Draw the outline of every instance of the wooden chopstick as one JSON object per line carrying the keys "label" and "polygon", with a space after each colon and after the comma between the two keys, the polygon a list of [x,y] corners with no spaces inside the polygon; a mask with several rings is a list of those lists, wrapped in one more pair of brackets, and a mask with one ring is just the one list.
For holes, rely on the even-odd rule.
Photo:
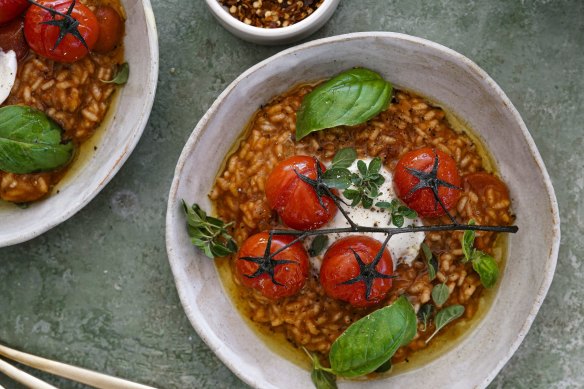
{"label": "wooden chopstick", "polygon": [[[33,368],[75,381],[101,389],[155,389],[155,388],[107,375],[82,368],[50,360],[15,350],[0,344],[0,355]],[[46,386],[30,385],[31,387],[45,389],[53,389],[54,387],[45,383],[33,377],[26,373],[22,372],[1,360],[0,361],[0,367],[2,362],[21,373],[26,375],[44,384]],[[1,370],[5,374],[18,381],[18,379]]]}
{"label": "wooden chopstick", "polygon": [[37,389],[57,389],[57,388],[27,373],[18,369],[1,359],[0,360],[0,372],[20,383],[29,387]]}

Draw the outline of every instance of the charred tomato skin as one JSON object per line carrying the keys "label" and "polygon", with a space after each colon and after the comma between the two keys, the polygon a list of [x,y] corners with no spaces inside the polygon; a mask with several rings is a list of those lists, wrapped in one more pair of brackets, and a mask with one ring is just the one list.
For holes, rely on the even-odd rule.
{"label": "charred tomato skin", "polygon": [[[360,268],[355,256],[356,252],[365,264],[371,264],[375,258],[382,246],[381,242],[366,236],[357,235],[346,237],[336,241],[325,253],[320,270],[320,282],[325,292],[329,297],[350,303],[353,307],[364,308],[378,304],[387,297],[392,285],[392,279],[374,278],[369,298],[367,298],[365,282],[360,281],[352,284],[342,284],[360,275]],[[385,248],[380,261],[375,268],[379,273],[388,276],[393,275],[393,261],[387,248]]]}
{"label": "charred tomato skin", "polygon": [[0,0],[0,25],[4,24],[11,21],[23,13],[29,5],[28,0]]}
{"label": "charred tomato skin", "polygon": [[322,171],[326,171],[324,165],[311,156],[293,156],[279,163],[272,171],[268,177],[265,186],[265,192],[270,207],[276,211],[282,220],[288,227],[298,230],[312,230],[317,229],[331,220],[335,215],[338,209],[333,200],[327,196],[322,196],[323,207],[320,203],[317,195],[312,186],[303,181],[298,177],[297,173],[316,180],[317,176],[316,162],[320,164]]}
{"label": "charred tomato skin", "polygon": [[[238,277],[242,284],[250,288],[256,289],[266,297],[274,300],[294,295],[300,291],[305,284],[309,273],[309,260],[308,255],[302,244],[298,242],[285,249],[273,258],[277,261],[292,261],[292,263],[276,264],[274,270],[274,281],[268,273],[250,278],[259,269],[260,265],[256,263],[241,259],[245,257],[260,257],[264,256],[269,236],[268,232],[262,232],[248,237],[239,250],[235,266]],[[283,235],[273,235],[270,247],[271,254],[293,241],[295,237]]]}
{"label": "charred tomato skin", "polygon": [[[430,188],[424,188],[411,192],[414,187],[419,183],[419,179],[412,175],[408,168],[426,172],[432,171],[436,156],[438,160],[437,178],[452,185],[460,188],[461,184],[461,178],[455,161],[450,155],[440,150],[427,147],[411,151],[403,155],[398,162],[395,169],[393,179],[394,187],[399,198],[410,208],[416,211],[420,216],[431,218],[443,216],[445,211],[436,200],[432,191]],[[461,190],[442,186],[438,186],[438,195],[448,211],[455,206],[461,195]]]}
{"label": "charred tomato skin", "polygon": [[[60,62],[74,62],[86,56],[89,52],[79,39],[68,33],[56,48],[55,45],[59,36],[60,29],[56,26],[43,24],[54,19],[48,11],[36,6],[31,6],[28,10],[25,17],[25,37],[31,49],[41,56]],[[99,25],[96,16],[88,7],[77,1],[71,15],[75,19],[79,22],[78,30],[90,50],[94,47],[99,36]],[[40,0],[38,3],[65,14],[73,2],[70,0]],[[58,15],[55,17],[56,21],[64,18]]]}

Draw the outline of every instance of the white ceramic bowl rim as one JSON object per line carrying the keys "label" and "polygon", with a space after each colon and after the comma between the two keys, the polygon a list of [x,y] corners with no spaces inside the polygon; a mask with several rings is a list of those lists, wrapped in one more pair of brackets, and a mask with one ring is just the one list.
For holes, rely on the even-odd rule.
{"label": "white ceramic bowl rim", "polygon": [[[8,246],[27,241],[36,237],[67,220],[78,212],[94,198],[105,185],[111,180],[124,164],[136,146],[146,126],[152,108],[158,76],[159,55],[158,38],[155,19],[150,0],[137,0],[132,2],[132,6],[136,3],[141,3],[144,10],[147,36],[142,38],[148,40],[148,45],[151,55],[149,59],[149,78],[142,83],[152,89],[152,93],[143,96],[143,103],[139,114],[130,130],[130,136],[119,153],[114,160],[108,161],[108,174],[99,180],[94,180],[85,187],[81,196],[77,197],[64,209],[56,217],[42,218],[32,228],[17,229],[10,233],[0,237],[0,247]],[[53,194],[40,202],[51,201]]]}
{"label": "white ceramic bowl rim", "polygon": [[173,214],[179,205],[177,195],[181,173],[185,166],[185,163],[201,136],[201,132],[222,102],[240,82],[251,74],[269,65],[272,61],[299,51],[341,41],[358,40],[364,38],[386,38],[404,41],[431,48],[444,54],[454,60],[461,63],[475,73],[490,86],[509,109],[517,123],[543,178],[551,209],[553,237],[545,266],[546,271],[539,287],[535,301],[513,342],[506,350],[493,370],[481,382],[480,387],[486,387],[494,378],[518,348],[526,335],[546,295],[553,278],[559,249],[560,237],[560,224],[558,206],[550,178],[532,137],[516,109],[500,87],[481,68],[468,58],[444,46],[428,40],[399,33],[385,32],[359,32],[325,38],[305,43],[285,50],[253,66],[236,78],[219,96],[198,123],[186,144],[179,159],[170,191],[166,222],[167,226],[166,242],[168,254],[180,298],[188,318],[199,335],[217,356],[241,379],[252,386],[257,384],[252,375],[241,371],[232,360],[234,356],[229,349],[223,346],[221,341],[205,321],[199,320],[187,304],[185,289],[189,287],[177,276],[180,258],[176,256],[172,248],[172,230]]}
{"label": "white ceramic bowl rim", "polygon": [[234,28],[249,34],[270,38],[285,38],[297,34],[317,22],[321,15],[326,14],[329,8],[335,6],[334,1],[329,0],[325,0],[319,8],[313,13],[302,20],[289,26],[276,28],[264,28],[248,25],[229,14],[229,12],[216,0],[206,0],[208,5],[212,8],[216,15],[220,17],[227,24]]}

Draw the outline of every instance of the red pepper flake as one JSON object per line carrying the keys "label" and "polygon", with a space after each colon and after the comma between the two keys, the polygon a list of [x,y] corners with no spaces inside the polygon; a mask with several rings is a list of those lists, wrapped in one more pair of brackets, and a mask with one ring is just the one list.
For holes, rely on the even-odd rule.
{"label": "red pepper flake", "polygon": [[218,0],[222,5],[226,7],[231,15],[246,24],[257,27],[264,28],[274,28],[287,27],[304,19],[312,14],[322,4],[324,0]]}

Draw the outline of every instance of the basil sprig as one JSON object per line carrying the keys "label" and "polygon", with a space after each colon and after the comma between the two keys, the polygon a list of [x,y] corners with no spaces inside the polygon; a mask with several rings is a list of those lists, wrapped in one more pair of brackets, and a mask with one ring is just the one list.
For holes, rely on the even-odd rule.
{"label": "basil sprig", "polygon": [[329,355],[331,370],[336,375],[349,378],[361,376],[373,372],[388,361],[392,357],[399,347],[406,345],[413,339],[417,331],[417,321],[416,314],[412,305],[403,295],[391,305],[377,310],[354,323],[344,332],[339,336],[332,346]]}
{"label": "basil sprig", "polygon": [[342,73],[315,88],[312,92],[305,96],[297,114],[296,131],[296,139],[299,140],[313,132],[342,125],[352,126],[366,122],[388,107],[392,92],[392,85],[375,72],[364,68],[355,68]]}
{"label": "basil sprig", "polygon": [[204,252],[206,256],[210,258],[221,257],[237,252],[237,245],[229,233],[227,229],[232,223],[225,224],[222,220],[209,216],[201,209],[199,205],[193,204],[190,208],[183,200],[183,207],[187,217],[188,233],[191,239],[192,244]]}
{"label": "basil sprig", "polygon": [[[493,257],[481,251],[474,248],[475,231],[468,230],[464,232],[461,242],[463,254],[464,254],[464,262],[471,261],[474,270],[479,274],[481,282],[485,288],[491,288],[496,284],[499,274],[498,264]],[[469,225],[474,225],[476,221],[470,220]]]}
{"label": "basil sprig", "polygon": [[24,174],[54,170],[64,166],[71,161],[74,151],[74,145],[70,142],[62,144],[62,130],[59,125],[49,118],[43,112],[28,106],[13,105],[0,108],[0,170],[18,174]]}

